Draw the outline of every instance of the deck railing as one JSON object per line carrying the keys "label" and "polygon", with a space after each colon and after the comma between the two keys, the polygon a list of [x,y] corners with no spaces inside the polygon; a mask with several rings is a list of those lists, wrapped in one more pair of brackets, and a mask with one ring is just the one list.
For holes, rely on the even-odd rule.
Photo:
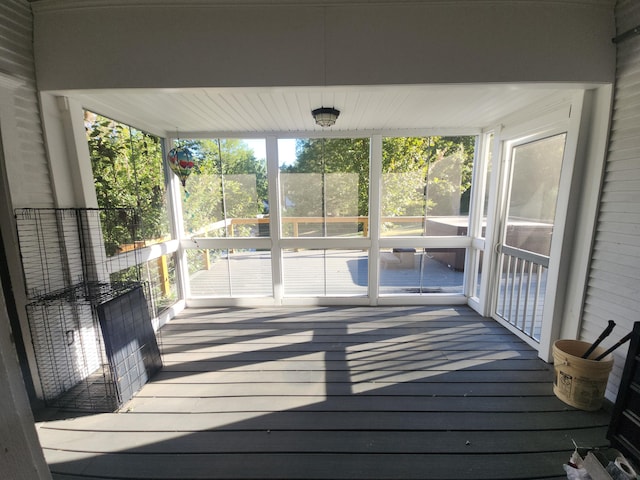
{"label": "deck railing", "polygon": [[501,277],[500,290],[496,312],[499,316],[534,340],[539,341],[542,321],[549,257],[526,251],[502,245],[500,253]]}
{"label": "deck railing", "polygon": [[[168,259],[171,254],[176,251],[176,246],[166,249],[160,247],[176,241],[166,237],[153,239],[146,239],[130,244],[120,245],[116,254],[113,258],[114,261],[123,257],[131,257],[131,261],[127,264],[132,267],[135,263],[132,256],[134,252],[148,252],[148,255],[143,255],[146,261],[154,261],[158,273],[155,285],[163,295],[169,295],[171,290]],[[186,233],[191,239],[200,239],[224,232],[224,238],[244,238],[247,232],[239,229],[248,225],[258,227],[258,237],[262,233],[259,225],[270,225],[270,220],[269,216],[246,218],[233,218],[217,221]],[[317,224],[336,224],[358,225],[358,237],[369,237],[369,216],[349,216],[324,217],[288,216],[281,217],[281,223],[291,237],[299,237],[303,230],[302,225]],[[381,218],[381,223],[398,224],[414,224],[413,230],[419,227],[420,234],[424,233],[425,224],[425,216],[386,216]],[[463,217],[446,217],[454,218],[455,222],[446,231],[438,230],[436,236],[447,235],[458,236],[466,234],[466,225],[461,229],[458,225],[460,218],[465,224]],[[209,249],[202,249],[202,269],[209,270],[213,263]],[[355,232],[351,228],[350,232],[343,233],[353,236]],[[432,217],[436,222],[443,217]],[[393,236],[393,231],[389,229],[391,236]],[[229,248],[229,254],[234,251]]]}
{"label": "deck railing", "polygon": [[[369,218],[366,216],[350,216],[328,217],[298,217],[282,217],[281,221],[283,225],[292,225],[293,235],[295,237],[299,236],[299,225],[304,224],[333,223],[331,224],[344,223],[350,224],[359,223],[363,224],[362,231],[364,237],[368,236],[369,228]],[[256,218],[233,218],[212,223],[189,233],[192,238],[204,235],[210,232],[226,229],[228,236],[232,237],[241,236],[235,227],[243,225],[267,225],[271,222],[269,217],[258,217]]]}
{"label": "deck railing", "polygon": [[[321,217],[299,216],[282,216],[281,221],[283,226],[292,225],[292,236],[297,238],[300,234],[300,225],[307,224],[338,224],[342,223],[347,224],[362,224],[362,235],[366,238],[369,234],[369,216],[337,216]],[[193,238],[205,235],[210,232],[225,230],[228,237],[235,237],[240,236],[236,227],[244,225],[268,225],[271,219],[266,215],[265,217],[247,218],[232,218],[212,223],[193,231],[188,232],[188,235]],[[381,223],[416,224],[423,225],[425,221],[425,217],[421,216],[385,216],[381,218]],[[457,231],[451,235],[458,235]],[[463,232],[466,233],[466,226]],[[432,217],[436,219],[439,217]]]}

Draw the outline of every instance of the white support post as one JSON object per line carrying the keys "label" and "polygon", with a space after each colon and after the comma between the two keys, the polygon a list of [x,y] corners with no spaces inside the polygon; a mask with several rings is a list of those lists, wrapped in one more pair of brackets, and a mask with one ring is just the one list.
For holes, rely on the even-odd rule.
{"label": "white support post", "polygon": [[501,217],[500,216],[503,186],[500,182],[502,171],[505,167],[504,160],[503,140],[501,136],[502,126],[498,125],[493,129],[494,135],[492,149],[492,170],[490,174],[490,187],[488,199],[484,254],[482,265],[482,276],[479,299],[479,313],[484,316],[488,316],[492,314],[494,298],[492,298],[496,283],[499,281],[497,272],[498,266],[498,255],[495,249],[499,237]]}
{"label": "white support post", "polygon": [[89,150],[84,123],[84,110],[81,104],[75,100],[65,97],[60,97],[45,93],[41,95],[41,103],[44,120],[45,135],[50,161],[50,172],[54,193],[56,206],[60,208],[98,208],[95,190]]}
{"label": "white support post", "polygon": [[171,172],[166,162],[166,156],[173,146],[173,138],[168,137],[163,140],[163,169],[165,173],[167,193],[167,197],[169,200],[169,207],[170,223],[172,239],[178,239],[178,247],[176,253],[176,280],[178,291],[178,296],[182,298],[181,308],[190,291],[189,280],[188,262],[186,250],[182,247],[181,242],[185,238],[181,195],[183,194],[178,178]]}
{"label": "white support post", "polygon": [[475,296],[475,289],[477,281],[477,269],[479,252],[474,246],[473,238],[482,237],[482,227],[483,213],[482,208],[486,182],[487,160],[485,144],[486,146],[485,135],[478,135],[476,138],[476,143],[474,151],[472,184],[471,188],[468,235],[472,238],[471,247],[467,249],[467,254],[465,255],[464,278],[464,293],[467,298],[471,298]]}
{"label": "white support post", "polygon": [[266,139],[266,152],[269,202],[269,209],[271,248],[272,279],[274,300],[277,305],[282,304],[284,293],[283,274],[282,235],[281,224],[280,183],[278,149],[277,138],[269,135]]}
{"label": "white support post", "polygon": [[382,135],[373,135],[370,140],[370,174],[369,197],[369,239],[370,237],[368,290],[370,305],[374,306],[377,305],[379,293],[380,273],[380,264],[379,260],[380,254],[380,246],[379,241],[381,229],[380,219],[381,217],[381,197],[382,175]]}

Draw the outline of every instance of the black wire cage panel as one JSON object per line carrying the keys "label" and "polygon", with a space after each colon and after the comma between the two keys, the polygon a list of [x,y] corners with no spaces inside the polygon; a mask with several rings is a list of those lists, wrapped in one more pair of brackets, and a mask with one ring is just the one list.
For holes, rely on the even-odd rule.
{"label": "black wire cage panel", "polygon": [[145,295],[149,294],[147,285],[140,281],[139,252],[137,247],[137,215],[129,209],[22,209],[16,211],[16,220],[27,293],[30,301],[26,309],[43,399],[48,406],[96,412],[114,411],[122,405],[162,366]]}
{"label": "black wire cage panel", "polygon": [[104,344],[95,313],[96,304],[84,296],[81,289],[66,291],[64,295],[52,296],[27,305],[27,314],[43,398],[47,406],[76,410],[98,412],[114,411],[120,404],[106,356]]}
{"label": "black wire cage panel", "polygon": [[138,216],[135,210],[126,208],[100,209],[64,209],[48,208],[38,209],[17,209],[15,215],[26,290],[29,299],[40,299],[68,289],[85,288],[87,297],[103,294],[105,289],[117,288],[117,283],[140,282],[138,238],[139,224]]}
{"label": "black wire cage panel", "polygon": [[73,410],[96,412],[113,412],[129,400],[162,366],[161,360],[144,292],[147,288],[146,284],[138,284],[131,282],[126,289],[123,284],[116,289],[109,291],[103,288],[101,295],[88,298],[82,288],[70,289],[59,295],[46,297],[27,305],[27,311],[43,398],[47,406]]}

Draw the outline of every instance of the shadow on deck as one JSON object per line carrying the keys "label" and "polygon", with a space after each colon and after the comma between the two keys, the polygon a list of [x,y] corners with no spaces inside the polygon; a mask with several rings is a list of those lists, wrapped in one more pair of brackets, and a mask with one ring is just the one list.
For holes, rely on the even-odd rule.
{"label": "shadow on deck", "polygon": [[562,466],[573,450],[573,441],[582,446],[604,446],[609,412],[584,412],[568,407],[552,394],[553,371],[529,346],[491,320],[480,317],[467,307],[347,307],[335,308],[189,309],[160,331],[165,368],[118,413],[73,417],[39,423],[38,432],[54,479],[329,479],[566,479]]}

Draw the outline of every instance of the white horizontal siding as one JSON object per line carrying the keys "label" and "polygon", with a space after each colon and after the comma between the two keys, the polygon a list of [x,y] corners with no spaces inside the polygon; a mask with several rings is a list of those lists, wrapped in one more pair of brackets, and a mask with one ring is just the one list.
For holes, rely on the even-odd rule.
{"label": "white horizontal siding", "polygon": [[6,170],[9,183],[13,207],[53,207],[54,202],[43,138],[39,109],[37,99],[32,34],[33,25],[30,4],[25,0],[3,0],[0,4],[0,71],[23,82],[16,92],[15,105],[15,130],[17,134],[17,150],[20,159],[7,158]]}
{"label": "white horizontal siding", "polygon": [[[592,256],[580,338],[592,342],[604,329],[609,319],[616,321],[616,328],[602,346],[609,347],[630,331],[634,322],[640,321],[640,58],[640,37],[634,37],[617,44],[617,67],[615,97],[608,155],[596,235]],[[617,34],[621,34],[640,25],[640,3],[635,0],[623,0],[616,3]],[[628,347],[626,344],[615,352],[615,365],[609,381],[607,397],[613,400],[617,393]]]}

